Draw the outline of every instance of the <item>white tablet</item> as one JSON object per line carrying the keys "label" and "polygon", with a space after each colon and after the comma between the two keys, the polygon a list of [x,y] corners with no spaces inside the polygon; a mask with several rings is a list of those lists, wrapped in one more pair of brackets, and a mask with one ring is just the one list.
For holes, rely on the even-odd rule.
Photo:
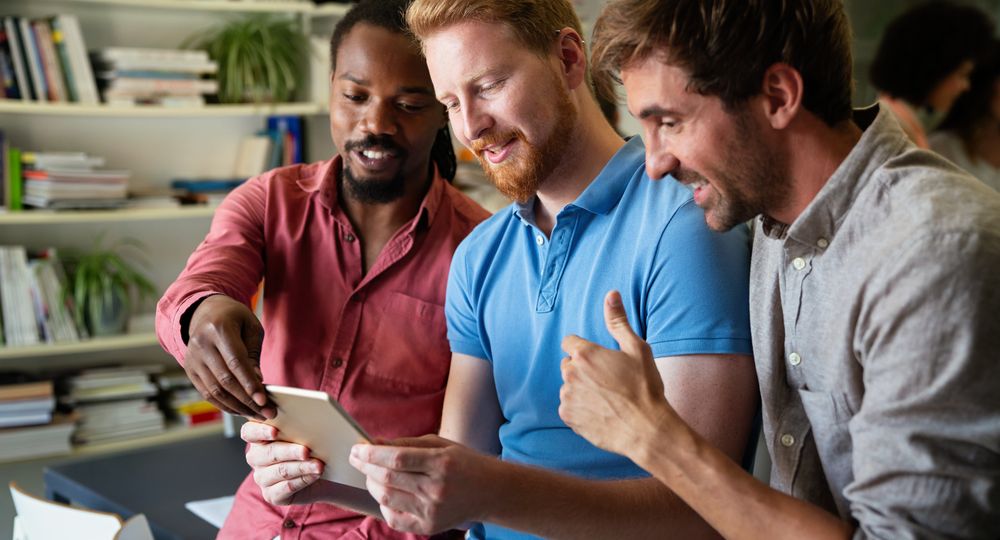
{"label": "white tablet", "polygon": [[351,466],[348,459],[353,445],[372,441],[359,424],[332,398],[325,392],[273,385],[266,385],[266,389],[277,408],[276,417],[263,422],[280,430],[279,439],[309,447],[312,456],[322,460],[325,465],[322,477],[336,484],[337,504],[366,514],[379,515],[379,507],[367,491],[365,475]]}

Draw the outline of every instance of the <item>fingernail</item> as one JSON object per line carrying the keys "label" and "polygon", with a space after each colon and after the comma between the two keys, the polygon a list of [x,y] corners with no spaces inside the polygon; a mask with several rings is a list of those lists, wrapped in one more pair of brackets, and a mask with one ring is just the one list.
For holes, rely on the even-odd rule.
{"label": "fingernail", "polygon": [[267,399],[265,394],[260,392],[255,392],[252,396],[253,401],[259,406],[263,406],[267,404]]}
{"label": "fingernail", "polygon": [[622,307],[622,302],[620,294],[616,292],[614,292],[609,295],[608,300],[609,305],[614,308],[618,308]]}

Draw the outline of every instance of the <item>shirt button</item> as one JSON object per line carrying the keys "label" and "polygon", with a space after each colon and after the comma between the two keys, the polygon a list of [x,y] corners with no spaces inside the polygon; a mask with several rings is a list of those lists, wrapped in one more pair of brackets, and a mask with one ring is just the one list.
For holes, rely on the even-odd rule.
{"label": "shirt button", "polygon": [[801,362],[801,357],[798,353],[792,352],[794,353],[789,354],[788,358],[789,362],[792,366],[798,366]]}
{"label": "shirt button", "polygon": [[536,237],[536,241],[537,245],[542,246],[545,242],[545,237],[542,235],[537,235]]}
{"label": "shirt button", "polygon": [[780,442],[783,446],[788,447],[792,447],[795,443],[795,437],[790,434],[785,433],[780,438]]}
{"label": "shirt button", "polygon": [[823,238],[819,238],[816,243],[819,248],[824,249],[828,247],[829,243],[828,239]]}
{"label": "shirt button", "polygon": [[354,242],[355,238],[354,234],[348,233],[344,236],[344,240],[347,242]]}
{"label": "shirt button", "polygon": [[335,359],[334,359],[332,363],[333,367],[338,368],[342,366],[343,364],[343,360],[339,358]]}
{"label": "shirt button", "polygon": [[296,523],[291,519],[287,519],[283,522],[282,526],[287,529],[291,529],[296,527]]}
{"label": "shirt button", "polygon": [[802,270],[806,265],[806,263],[804,259],[800,257],[796,257],[792,262],[793,267],[797,270]]}

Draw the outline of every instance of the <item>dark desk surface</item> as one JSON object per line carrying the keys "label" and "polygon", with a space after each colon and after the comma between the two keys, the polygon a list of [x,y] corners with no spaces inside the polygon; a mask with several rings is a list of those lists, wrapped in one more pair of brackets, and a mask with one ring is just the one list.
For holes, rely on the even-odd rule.
{"label": "dark desk surface", "polygon": [[238,438],[226,439],[220,434],[93,459],[87,459],[44,469],[45,493],[50,499],[76,503],[93,509],[117,513],[125,519],[137,513],[146,514],[156,540],[195,540],[216,538],[218,530],[185,508],[185,502],[232,495],[249,472],[249,468],[244,459],[244,442]]}

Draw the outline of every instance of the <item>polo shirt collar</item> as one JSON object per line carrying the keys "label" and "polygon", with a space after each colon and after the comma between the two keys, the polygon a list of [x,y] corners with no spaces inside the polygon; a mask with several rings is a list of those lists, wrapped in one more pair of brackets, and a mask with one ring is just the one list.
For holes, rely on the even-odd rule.
{"label": "polo shirt collar", "polygon": [[786,237],[803,244],[814,245],[820,239],[830,240],[859,195],[874,181],[875,171],[909,142],[890,111],[884,107],[876,105],[871,107],[854,111],[854,121],[863,131],[861,138],[799,217],[789,226],[765,216],[761,217],[762,231],[769,237],[781,239]]}
{"label": "polo shirt collar", "polygon": [[608,214],[620,201],[633,176],[633,171],[623,174],[623,167],[633,167],[636,162],[644,163],[645,149],[640,136],[633,136],[615,154],[598,175],[578,197],[572,205],[596,214]]}
{"label": "polo shirt collar", "polygon": [[[628,175],[622,174],[621,167],[632,166],[637,160],[644,161],[645,148],[640,137],[634,136],[629,139],[623,147],[619,149],[598,175],[590,183],[587,187],[569,206],[574,206],[595,214],[607,214],[619,203],[632,177],[631,170]],[[512,212],[524,225],[534,225],[534,208],[537,197],[533,196],[524,203],[516,202],[512,206]]]}

